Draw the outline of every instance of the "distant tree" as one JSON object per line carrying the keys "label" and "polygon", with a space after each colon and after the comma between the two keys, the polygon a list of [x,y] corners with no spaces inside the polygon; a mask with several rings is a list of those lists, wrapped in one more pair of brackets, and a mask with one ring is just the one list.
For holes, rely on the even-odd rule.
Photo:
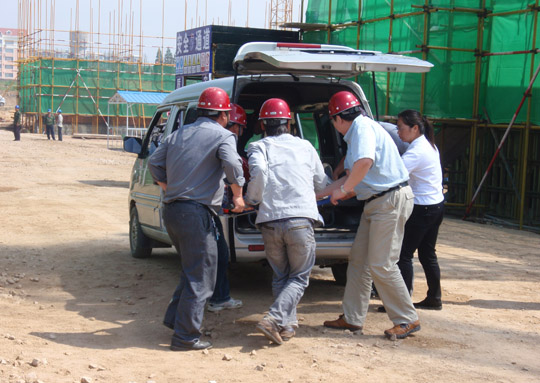
{"label": "distant tree", "polygon": [[163,57],[162,52],[160,48],[158,48],[158,50],[156,54],[155,64],[162,64],[163,62]]}
{"label": "distant tree", "polygon": [[170,49],[171,48],[167,48],[164,59],[164,63],[167,64],[174,64],[175,62],[174,56],[173,55]]}

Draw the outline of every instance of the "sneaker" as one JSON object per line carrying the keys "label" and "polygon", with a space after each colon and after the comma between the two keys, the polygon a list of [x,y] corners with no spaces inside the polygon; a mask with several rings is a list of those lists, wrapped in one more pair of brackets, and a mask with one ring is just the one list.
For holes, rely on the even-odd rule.
{"label": "sneaker", "polygon": [[347,323],[344,318],[344,314],[343,314],[338,317],[338,319],[331,321],[326,321],[322,324],[326,327],[337,329],[349,330],[353,332],[362,330],[362,326],[355,325]]}
{"label": "sneaker", "polygon": [[270,317],[265,317],[258,323],[256,327],[258,331],[264,334],[268,339],[277,344],[280,345],[283,343],[283,339],[281,338],[280,331],[279,327],[274,319]]}
{"label": "sneaker", "polygon": [[411,323],[401,324],[396,325],[392,328],[384,331],[384,333],[388,339],[392,340],[399,339],[403,339],[412,333],[420,330],[421,328],[420,323],[417,319],[417,321]]}
{"label": "sneaker", "polygon": [[208,311],[211,312],[218,312],[225,309],[235,309],[239,308],[243,306],[243,301],[231,298],[229,300],[221,303],[209,303],[208,306]]}
{"label": "sneaker", "polygon": [[280,335],[283,341],[287,341],[294,337],[296,333],[294,327],[290,326],[285,326],[281,328]]}
{"label": "sneaker", "polygon": [[414,307],[418,309],[435,310],[442,310],[442,303],[439,301],[435,301],[428,299],[430,298],[426,298],[422,301],[417,303],[414,303]]}

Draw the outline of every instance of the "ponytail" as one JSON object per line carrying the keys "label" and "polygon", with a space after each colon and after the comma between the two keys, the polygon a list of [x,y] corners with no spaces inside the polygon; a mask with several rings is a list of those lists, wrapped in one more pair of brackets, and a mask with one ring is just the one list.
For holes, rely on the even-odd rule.
{"label": "ponytail", "polygon": [[422,120],[424,128],[424,134],[429,143],[431,144],[433,148],[435,148],[435,144],[434,131],[433,127],[429,121],[423,116],[422,115]]}

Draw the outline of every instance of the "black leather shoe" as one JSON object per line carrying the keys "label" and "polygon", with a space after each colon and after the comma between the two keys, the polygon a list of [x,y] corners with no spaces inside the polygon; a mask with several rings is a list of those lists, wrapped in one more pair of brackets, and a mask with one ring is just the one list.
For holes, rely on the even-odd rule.
{"label": "black leather shoe", "polygon": [[380,306],[377,308],[377,312],[386,313],[386,310],[384,306]]}
{"label": "black leather shoe", "polygon": [[442,310],[442,303],[439,301],[432,301],[427,298],[422,301],[417,303],[414,303],[414,307],[418,309],[435,310]]}
{"label": "black leather shoe", "polygon": [[212,343],[207,341],[205,341],[197,340],[197,342],[190,344],[178,342],[173,340],[171,343],[170,350],[175,351],[186,351],[201,350],[208,349],[212,348]]}

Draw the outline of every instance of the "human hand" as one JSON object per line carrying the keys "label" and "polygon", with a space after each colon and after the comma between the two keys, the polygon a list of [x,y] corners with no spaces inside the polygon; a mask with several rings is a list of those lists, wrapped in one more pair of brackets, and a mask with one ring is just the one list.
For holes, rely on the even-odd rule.
{"label": "human hand", "polygon": [[333,190],[332,195],[331,193],[331,198],[330,200],[333,205],[337,205],[339,202],[339,200],[345,199],[346,195],[346,194],[342,192],[340,188]]}
{"label": "human hand", "polygon": [[242,196],[233,196],[232,201],[234,205],[234,209],[231,210],[231,212],[236,213],[241,213],[244,211],[245,207],[245,203]]}

